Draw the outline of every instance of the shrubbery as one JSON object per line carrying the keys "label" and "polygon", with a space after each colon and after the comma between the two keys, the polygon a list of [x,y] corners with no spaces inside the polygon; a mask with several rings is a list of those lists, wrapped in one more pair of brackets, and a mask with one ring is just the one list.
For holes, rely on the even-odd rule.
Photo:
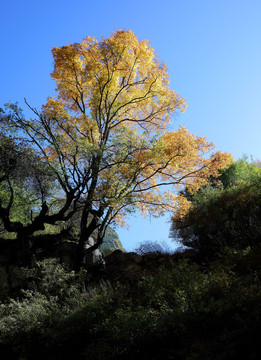
{"label": "shrubbery", "polygon": [[152,357],[156,359],[168,358],[187,359],[209,359],[211,353],[211,359],[233,359],[239,351],[247,353],[252,345],[253,356],[258,353],[257,344],[253,343],[256,332],[260,330],[261,296],[261,268],[257,265],[261,258],[252,250],[242,252],[235,252],[219,263],[200,265],[184,259],[177,260],[167,266],[163,265],[156,273],[145,272],[140,282],[135,285],[97,286],[84,290],[83,283],[84,274],[80,277],[62,267],[53,260],[44,261],[28,271],[35,290],[23,291],[23,296],[18,300],[11,299],[0,307],[0,352],[7,355],[3,359],[17,359],[22,356],[28,359],[108,359],[148,359]]}
{"label": "shrubbery", "polygon": [[254,247],[261,243],[261,169],[257,163],[249,163],[245,160],[239,160],[238,162],[232,163],[230,167],[223,171],[218,184],[217,179],[213,179],[213,185],[201,188],[198,192],[193,195],[187,194],[187,198],[191,201],[192,207],[183,218],[173,218],[172,229],[172,236],[180,238],[183,245],[188,246],[197,250],[204,254],[210,254],[214,255],[225,251],[229,248],[233,248],[244,249],[249,246]]}
{"label": "shrubbery", "polygon": [[[186,229],[193,228],[195,238],[183,236],[183,243],[195,249],[187,252],[165,256],[168,260],[159,267],[152,269],[148,266],[139,279],[128,283],[112,285],[107,281],[91,284],[89,274],[83,270],[78,273],[73,272],[54,259],[47,259],[41,262],[36,262],[33,268],[19,268],[20,277],[25,281],[27,290],[21,290],[21,296],[17,299],[10,299],[0,305],[0,347],[1,359],[12,360],[23,358],[28,360],[105,359],[148,359],[233,360],[241,357],[259,360],[261,355],[259,336],[261,329],[261,276],[260,213],[261,193],[258,180],[261,176],[257,167],[253,165],[247,182],[245,177],[235,176],[235,169],[231,172],[223,175],[223,187],[215,186],[201,189],[192,199],[194,207],[183,222],[183,235]],[[146,243],[136,250],[141,254],[154,253],[153,258],[157,257],[157,252],[162,260],[166,248],[154,243]],[[239,215],[241,223],[233,227],[224,225],[223,216],[227,217],[224,221],[232,223],[234,210]],[[212,252],[212,256],[201,256]]]}

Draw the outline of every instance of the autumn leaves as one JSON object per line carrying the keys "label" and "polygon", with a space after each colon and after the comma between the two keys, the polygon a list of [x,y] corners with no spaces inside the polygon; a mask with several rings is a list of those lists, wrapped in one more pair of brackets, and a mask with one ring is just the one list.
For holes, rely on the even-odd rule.
{"label": "autumn leaves", "polygon": [[[98,41],[90,37],[85,38],[82,42],[53,49],[54,69],[52,76],[57,85],[57,99],[49,99],[43,109],[44,113],[56,121],[63,121],[63,135],[74,148],[82,148],[74,157],[74,161],[82,162],[80,166],[90,172],[98,180],[94,193],[92,206],[103,208],[106,214],[106,209],[112,209],[109,221],[116,220],[120,222],[128,207],[137,206],[144,213],[161,214],[164,210],[177,209],[177,198],[175,190],[184,185],[194,191],[207,182],[210,175],[217,175],[218,169],[225,167],[231,160],[227,154],[216,153],[207,159],[205,155],[214,147],[203,138],[192,135],[182,126],[176,131],[167,132],[166,128],[175,112],[185,110],[186,105],[185,100],[169,87],[169,79],[166,66],[160,63],[148,41],[141,41],[130,31],[115,31],[110,38],[104,38]],[[172,197],[169,191],[164,193],[160,188],[167,185],[173,185]],[[94,158],[98,167],[93,170]],[[73,163],[68,152],[68,162]],[[87,192],[93,178],[86,186]],[[66,145],[63,150],[67,152]]]}
{"label": "autumn leaves", "polygon": [[[12,231],[17,231],[17,237],[23,239],[44,228],[46,224],[52,225],[64,224],[77,212],[80,218],[80,228],[76,262],[79,269],[84,257],[84,242],[95,232],[97,239],[96,248],[102,243],[107,227],[112,224],[125,224],[124,220],[129,213],[138,209],[142,215],[160,216],[166,211],[174,212],[179,216],[184,216],[191,205],[179,192],[184,186],[191,192],[208,183],[210,176],[217,176],[219,170],[230,164],[231,158],[228,154],[218,152],[211,155],[213,145],[204,138],[191,134],[186,128],[180,127],[176,130],[168,131],[168,127],[174,114],[179,111],[185,111],[186,101],[169,87],[169,78],[166,66],[159,61],[148,41],[141,41],[130,31],[116,31],[108,38],[103,38],[99,41],[89,37],[78,43],[53,49],[54,65],[52,77],[57,83],[56,97],[49,98],[40,113],[33,108],[34,118],[27,120],[16,106],[10,106],[10,113],[2,116],[5,124],[6,138],[12,138],[17,147],[15,131],[32,151],[36,153],[40,168],[46,169],[43,175],[43,179],[34,173],[30,178],[31,183],[39,182],[40,189],[45,182],[45,173],[52,178],[52,185],[42,195],[36,206],[32,201],[27,223],[19,222],[19,230],[12,218],[12,210],[16,202],[13,195],[16,184],[12,179],[3,178],[9,191],[9,201],[7,206],[2,202],[0,214],[1,220],[11,224]],[[29,256],[30,248],[29,243],[24,252]]]}

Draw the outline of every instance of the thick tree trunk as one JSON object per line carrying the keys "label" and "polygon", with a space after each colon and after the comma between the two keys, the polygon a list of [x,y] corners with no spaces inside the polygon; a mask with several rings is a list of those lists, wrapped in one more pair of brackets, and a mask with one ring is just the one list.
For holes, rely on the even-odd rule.
{"label": "thick tree trunk", "polygon": [[17,233],[17,238],[19,250],[18,257],[18,261],[19,265],[24,266],[30,266],[31,264],[31,251],[29,235],[27,232],[23,231]]}
{"label": "thick tree trunk", "polygon": [[[85,202],[81,217],[80,230],[80,236],[79,241],[76,252],[76,261],[75,266],[76,270],[79,270],[83,263],[84,257],[84,246],[86,242],[87,242],[89,238],[98,227],[99,219],[102,214],[102,209],[99,209],[99,211],[95,211],[95,215],[92,207],[93,203],[93,199],[98,180],[99,166],[101,158],[101,155],[93,158],[92,169],[93,174],[92,179],[91,185]],[[90,223],[87,223],[89,219]]]}
{"label": "thick tree trunk", "polygon": [[89,211],[83,211],[82,216],[80,230],[80,236],[76,251],[76,253],[75,270],[79,270],[83,263],[84,258],[85,254],[85,245],[89,238],[97,228],[98,226],[98,221],[99,220],[94,217],[92,219],[90,223],[88,225],[88,216],[90,215]]}
{"label": "thick tree trunk", "polygon": [[[76,259],[75,266],[76,270],[79,270],[83,263],[85,255],[86,255],[85,245],[89,238],[93,235],[94,231],[100,227],[101,225],[99,222],[100,216],[102,216],[103,212],[102,210],[96,211],[84,209],[82,213],[80,229],[80,236],[76,252]],[[97,243],[89,248],[86,253],[89,253],[97,249],[100,244],[101,246],[102,240],[102,238],[97,245]],[[91,220],[88,224],[88,218],[91,218]]]}

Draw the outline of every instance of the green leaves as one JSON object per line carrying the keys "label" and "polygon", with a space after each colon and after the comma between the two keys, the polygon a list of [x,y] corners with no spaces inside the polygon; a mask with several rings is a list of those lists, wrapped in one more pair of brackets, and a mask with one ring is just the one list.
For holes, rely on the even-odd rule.
{"label": "green leaves", "polygon": [[[179,222],[173,222],[172,230],[177,229],[180,237],[183,244],[197,249],[204,253],[214,256],[217,252],[221,252],[227,247],[232,247],[245,248],[249,246],[254,247],[260,243],[261,225],[261,169],[257,163],[250,163],[243,159],[231,164],[227,169],[221,171],[221,175],[218,179],[212,178],[212,186],[210,185],[203,187],[193,195],[189,194],[187,195],[193,205],[184,218]],[[216,180],[220,181],[219,185]]]}

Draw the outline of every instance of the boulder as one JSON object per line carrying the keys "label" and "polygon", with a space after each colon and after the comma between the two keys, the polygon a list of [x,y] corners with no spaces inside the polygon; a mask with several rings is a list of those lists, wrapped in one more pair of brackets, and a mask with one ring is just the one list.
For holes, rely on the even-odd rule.
{"label": "boulder", "polygon": [[[104,261],[103,256],[100,250],[98,248],[90,253],[87,254],[84,258],[84,259],[83,263],[88,267],[90,267],[97,264],[104,264]],[[87,242],[86,242],[84,247],[85,249],[86,250],[92,246],[95,245],[95,241],[94,238],[90,237]]]}

